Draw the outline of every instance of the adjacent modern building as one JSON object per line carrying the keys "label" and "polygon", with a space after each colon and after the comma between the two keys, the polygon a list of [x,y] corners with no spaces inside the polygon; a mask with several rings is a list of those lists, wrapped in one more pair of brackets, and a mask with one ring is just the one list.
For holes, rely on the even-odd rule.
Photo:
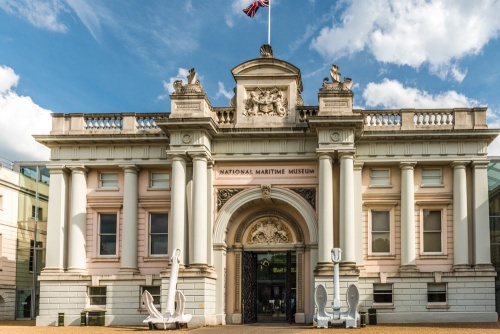
{"label": "adjacent modern building", "polygon": [[46,224],[48,204],[49,173],[42,163],[24,163],[4,163],[0,169],[0,320],[29,319],[34,319],[37,313],[38,295],[38,286],[37,277],[44,265],[45,256],[44,251],[46,236]]}
{"label": "adjacent modern building", "polygon": [[139,296],[146,290],[153,295],[157,308],[165,310],[170,271],[169,259],[174,249],[181,249],[182,260],[177,288],[186,295],[186,312],[193,315],[188,327],[259,322],[283,322],[312,323],[315,310],[314,293],[317,284],[325,285],[333,301],[333,265],[330,252],[333,247],[341,247],[340,288],[343,297],[349,283],[359,286],[361,312],[375,307],[379,322],[418,322],[497,321],[495,302],[495,270],[491,260],[488,193],[488,145],[498,134],[498,129],[488,129],[485,108],[362,110],[353,109],[352,79],[342,78],[336,65],[330,69],[330,78],[309,89],[318,89],[318,105],[303,106],[301,71],[290,63],[274,58],[270,46],[261,47],[261,57],[243,63],[231,69],[235,82],[234,96],[229,107],[212,107],[193,68],[186,82],[175,81],[170,113],[54,114],[51,133],[34,137],[51,149],[46,261],[40,276],[40,309],[36,325],[55,325],[61,311],[66,325],[79,325],[81,312],[105,311],[105,325],[141,324],[148,314]]}

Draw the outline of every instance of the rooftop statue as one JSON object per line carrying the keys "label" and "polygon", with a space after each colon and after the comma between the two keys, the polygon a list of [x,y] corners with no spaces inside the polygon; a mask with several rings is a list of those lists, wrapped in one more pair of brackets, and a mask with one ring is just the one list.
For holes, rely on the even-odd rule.
{"label": "rooftop statue", "polygon": [[191,68],[187,77],[187,84],[183,84],[182,80],[178,80],[174,81],[173,86],[175,90],[174,94],[181,94],[198,93],[202,93],[203,91],[201,84],[199,80],[197,80],[197,74],[194,68]]}
{"label": "rooftop statue", "polygon": [[331,69],[330,70],[330,75],[332,82],[328,82],[328,78],[324,78],[323,83],[323,90],[343,90],[350,91],[353,83],[351,78],[345,77],[344,78],[344,82],[340,82],[341,74],[338,70],[338,66],[335,64],[333,64]]}

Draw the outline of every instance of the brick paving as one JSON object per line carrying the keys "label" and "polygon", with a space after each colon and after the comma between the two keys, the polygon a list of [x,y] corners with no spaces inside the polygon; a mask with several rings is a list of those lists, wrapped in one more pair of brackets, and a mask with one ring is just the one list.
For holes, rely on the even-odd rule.
{"label": "brick paving", "polygon": [[[452,334],[483,333],[487,334],[500,333],[500,322],[494,323],[467,323],[435,324],[377,325],[355,330],[338,327],[326,329],[318,329],[311,326],[278,324],[274,325],[269,324],[247,325],[233,325],[206,327],[195,329],[191,329],[169,330],[168,332],[174,332],[196,334],[248,334],[252,333],[265,334],[293,334],[297,333],[304,334],[327,334],[358,331],[360,334],[364,333],[377,334],[413,334],[417,333],[426,334]],[[102,327],[79,326],[57,327],[35,327],[33,321],[0,321],[0,334],[7,334],[86,334],[125,333],[150,332],[147,326]]]}

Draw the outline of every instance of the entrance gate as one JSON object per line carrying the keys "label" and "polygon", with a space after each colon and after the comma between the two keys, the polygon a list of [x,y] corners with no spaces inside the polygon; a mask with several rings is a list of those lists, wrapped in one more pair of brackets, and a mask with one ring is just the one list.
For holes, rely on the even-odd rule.
{"label": "entrance gate", "polygon": [[296,251],[290,251],[272,252],[243,252],[242,298],[243,312],[243,323],[268,322],[293,322],[296,309]]}

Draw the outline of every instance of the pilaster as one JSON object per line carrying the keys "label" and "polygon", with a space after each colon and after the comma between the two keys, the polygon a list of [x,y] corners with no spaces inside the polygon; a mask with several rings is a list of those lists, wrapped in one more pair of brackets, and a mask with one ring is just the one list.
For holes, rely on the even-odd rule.
{"label": "pilaster", "polygon": [[121,262],[120,272],[124,272],[137,271],[138,245],[137,234],[138,236],[138,178],[139,168],[135,165],[123,165],[119,167],[124,169],[125,174],[124,179],[123,209],[122,228]]}
{"label": "pilaster", "polygon": [[86,272],[86,208],[87,204],[86,195],[87,191],[86,174],[88,170],[85,166],[72,166],[68,168],[71,170],[71,212],[68,249],[68,270],[74,272]]}
{"label": "pilaster", "polygon": [[466,167],[469,162],[467,161],[456,161],[451,164],[453,171],[453,223],[454,257],[453,266],[454,270],[465,269],[469,268],[469,244],[468,231],[467,200],[466,171]]}
{"label": "pilaster", "polygon": [[418,270],[416,266],[416,239],[415,216],[414,189],[414,167],[417,162],[403,162],[399,164],[401,171],[401,264],[400,271],[414,271]]}

